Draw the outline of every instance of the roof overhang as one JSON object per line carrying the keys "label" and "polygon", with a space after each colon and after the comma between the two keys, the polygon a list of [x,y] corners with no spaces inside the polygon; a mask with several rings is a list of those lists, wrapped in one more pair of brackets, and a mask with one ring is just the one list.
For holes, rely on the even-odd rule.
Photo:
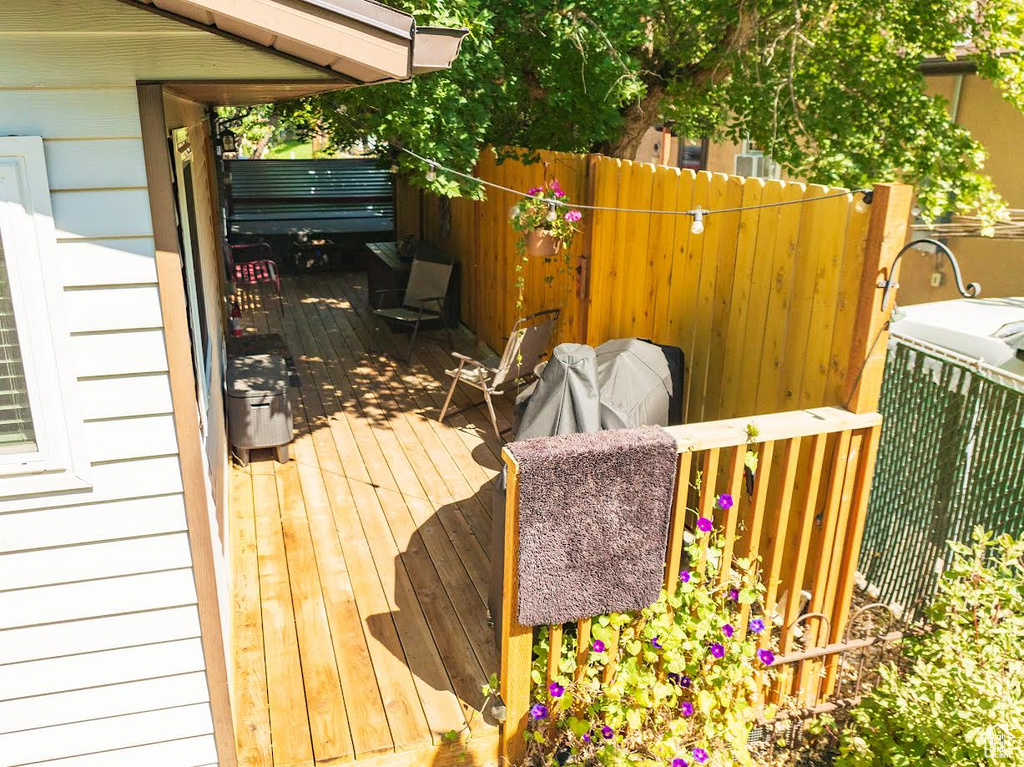
{"label": "roof overhang", "polygon": [[[131,5],[262,48],[308,66],[317,73],[317,84],[293,84],[286,97],[375,83],[408,80],[414,75],[449,68],[468,30],[434,27],[418,27],[412,16],[371,0],[120,0]],[[236,90],[231,98],[239,99]]]}

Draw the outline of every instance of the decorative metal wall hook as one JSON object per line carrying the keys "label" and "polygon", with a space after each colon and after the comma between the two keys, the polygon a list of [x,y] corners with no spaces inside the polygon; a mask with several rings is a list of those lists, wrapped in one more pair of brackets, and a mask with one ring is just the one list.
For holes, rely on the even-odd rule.
{"label": "decorative metal wall hook", "polygon": [[888,277],[878,282],[877,286],[884,289],[881,304],[881,311],[886,311],[888,307],[888,298],[892,288],[899,287],[899,283],[892,278],[900,259],[904,254],[920,245],[925,244],[933,246],[936,251],[945,255],[950,263],[958,292],[964,297],[975,297],[980,294],[981,287],[979,283],[974,282],[968,283],[965,287],[957,259],[951,250],[943,243],[937,240],[929,238],[919,238],[908,243],[899,251],[889,269]]}

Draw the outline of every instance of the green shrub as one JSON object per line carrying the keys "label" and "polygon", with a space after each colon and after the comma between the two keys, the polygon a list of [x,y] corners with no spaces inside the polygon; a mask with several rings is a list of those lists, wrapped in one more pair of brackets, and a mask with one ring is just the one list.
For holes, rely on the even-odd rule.
{"label": "green shrub", "polygon": [[[534,702],[528,736],[528,764],[682,767],[702,765],[751,764],[746,741],[758,711],[753,702],[759,679],[767,682],[772,655],[771,628],[758,608],[764,590],[757,576],[757,562],[738,559],[723,583],[719,584],[721,537],[707,529],[701,539],[687,549],[688,561],[670,594],[663,590],[658,602],[636,614],[609,614],[593,619],[589,660],[580,680],[574,680],[577,638],[570,626],[563,640],[559,673],[549,687],[547,680],[549,645],[548,629],[540,628],[534,651]],[[610,681],[602,681],[614,644],[615,629],[619,630],[616,671]],[[717,502],[719,509],[731,507],[731,498],[721,495]],[[704,568],[700,567],[702,545],[708,545]],[[746,632],[742,630],[743,614],[751,615]],[[702,530],[711,526],[706,518],[699,523]]]}
{"label": "green shrub", "polygon": [[1024,544],[1024,539],[1016,540],[1007,535],[996,538],[978,529],[974,531],[972,547],[952,544],[956,557],[928,614],[931,632],[904,641],[904,652],[909,665],[902,676],[892,665],[884,667],[880,683],[853,713],[852,723],[844,732],[838,766],[859,767],[866,765],[911,765],[951,767],[957,765],[1024,765]]}

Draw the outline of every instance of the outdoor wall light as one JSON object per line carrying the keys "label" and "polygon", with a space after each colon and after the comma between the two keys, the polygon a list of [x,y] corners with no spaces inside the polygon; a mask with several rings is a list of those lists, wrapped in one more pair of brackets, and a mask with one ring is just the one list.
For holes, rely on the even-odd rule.
{"label": "outdoor wall light", "polygon": [[225,129],[220,134],[220,144],[222,153],[235,153],[238,149],[237,135],[229,130]]}

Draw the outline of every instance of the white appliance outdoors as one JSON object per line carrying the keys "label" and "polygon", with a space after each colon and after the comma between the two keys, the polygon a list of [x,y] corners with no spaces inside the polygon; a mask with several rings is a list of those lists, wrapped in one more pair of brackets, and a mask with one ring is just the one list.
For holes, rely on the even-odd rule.
{"label": "white appliance outdoors", "polygon": [[959,299],[900,307],[894,316],[891,328],[893,335],[908,338],[951,351],[969,359],[979,361],[1018,376],[1024,376],[1024,297]]}

